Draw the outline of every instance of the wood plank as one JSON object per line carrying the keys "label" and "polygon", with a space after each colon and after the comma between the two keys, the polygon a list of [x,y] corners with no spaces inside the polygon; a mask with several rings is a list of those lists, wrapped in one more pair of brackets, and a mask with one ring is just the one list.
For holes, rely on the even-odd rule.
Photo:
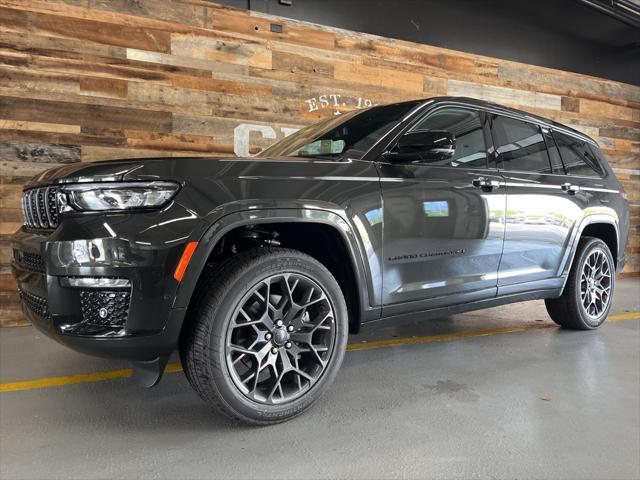
{"label": "wood plank", "polygon": [[26,30],[28,22],[27,12],[8,8],[0,5],[0,24],[3,30],[15,31]]}
{"label": "wood plank", "polygon": [[14,24],[13,28],[17,31],[6,31],[7,24],[2,24],[2,20],[0,19],[2,26],[0,30],[0,46],[5,48],[32,54],[38,52],[65,52],[69,53],[76,52],[81,52],[86,55],[90,55],[115,58],[126,58],[126,48],[70,38],[65,38],[49,35],[37,34],[31,31],[27,31],[26,24],[23,29],[18,29]]}
{"label": "wood plank", "polygon": [[[20,204],[22,192],[22,187],[19,185],[10,185],[0,184],[0,208],[14,208]],[[4,263],[4,262],[0,260],[0,263]]]}
{"label": "wood plank", "polygon": [[478,98],[488,101],[497,103],[522,107],[535,107],[547,109],[558,110],[562,109],[562,97],[555,95],[525,91],[504,87],[490,86],[455,80],[448,80],[448,94],[454,96],[462,96]]}
{"label": "wood plank", "polygon": [[75,134],[80,132],[80,126],[78,125],[56,124],[44,122],[35,122],[0,119],[0,130],[15,130],[36,131],[45,132],[68,133]]}
{"label": "wood plank", "polygon": [[161,20],[180,23],[200,27],[204,27],[207,20],[207,9],[204,5],[190,5],[186,3],[161,0],[87,0],[89,8],[121,13],[138,17],[144,17]]}
{"label": "wood plank", "polygon": [[583,115],[601,118],[605,118],[633,121],[633,109],[629,108],[591,100],[581,100],[580,105],[580,111]]}
{"label": "wood plank", "polygon": [[0,294],[0,327],[11,327],[26,326],[30,324],[22,312],[17,294],[11,293],[6,294]]}
{"label": "wood plank", "polygon": [[145,66],[156,66],[179,67],[206,71],[206,74],[200,76],[210,77],[212,72],[216,72],[220,71],[245,75],[247,74],[247,65],[230,64],[216,60],[188,57],[183,57],[155,52],[149,52],[129,47],[126,51],[126,58],[146,64]]}
{"label": "wood plank", "polygon": [[242,95],[250,95],[258,97],[268,98],[272,98],[272,88],[268,86],[245,82],[241,82],[211,78],[193,77],[181,75],[171,77],[171,85],[177,87],[214,92],[218,92],[227,94]]}
{"label": "wood plank", "polygon": [[295,74],[316,75],[333,78],[334,74],[334,68],[332,63],[321,61],[316,59],[301,55],[279,51],[274,51],[272,58],[272,68],[278,70]]}
{"label": "wood plank", "polygon": [[[0,159],[0,170],[2,170],[2,184],[11,184],[16,183],[20,185],[26,183],[28,179],[49,169],[53,166],[47,163],[35,162],[11,161]],[[1,233],[13,233],[17,227],[10,226],[12,227],[3,228],[4,224],[0,224]]]}
{"label": "wood plank", "polygon": [[83,145],[106,146],[116,147],[124,145],[126,141],[122,132],[115,130],[111,131],[107,130],[100,130],[100,134],[82,133],[78,134],[51,132],[32,131],[10,130],[0,130],[0,142],[5,140],[23,142],[60,144],[67,145]]}
{"label": "wood plank", "polygon": [[580,99],[572,97],[564,97],[563,95],[561,102],[561,108],[563,111],[574,112],[580,112]]}
{"label": "wood plank", "polygon": [[595,100],[618,98],[631,102],[640,103],[640,87],[567,72],[511,62],[504,62],[498,66],[498,73],[501,80],[505,82],[518,82],[530,84],[544,88],[549,86],[589,98],[589,94]]}
{"label": "wood plank", "polygon": [[[248,12],[212,4],[209,10],[209,26],[214,29],[240,33],[253,37],[327,49],[334,49],[335,37],[334,32],[308,26],[303,23]],[[282,27],[282,32],[272,31],[271,26],[274,22]]]}
{"label": "wood plank", "polygon": [[246,41],[233,41],[226,39],[218,39],[205,36],[196,36],[192,34],[173,34],[171,38],[171,51],[173,55],[185,58],[193,58],[203,60],[212,60],[241,65],[245,65],[268,69],[272,68],[272,52],[263,43]]}
{"label": "wood plank", "polygon": [[90,162],[110,160],[114,159],[155,157],[162,156],[171,156],[176,153],[169,150],[164,151],[144,149],[133,148],[125,146],[123,147],[113,147],[86,145],[82,146],[81,160],[84,162]]}
{"label": "wood plank", "polygon": [[171,52],[171,37],[169,32],[155,29],[128,26],[120,24],[51,15],[33,12],[29,12],[27,16],[29,29],[36,32],[52,34],[63,37],[87,40],[99,43],[118,46],[124,46],[146,50],[162,52]]}
{"label": "wood plank", "polygon": [[148,133],[147,135],[137,137],[128,137],[127,144],[133,148],[156,149],[162,151],[169,150],[173,152],[178,152],[189,153],[196,152],[206,154],[213,153],[229,155],[234,155],[234,148],[233,144],[223,144],[213,143],[212,138],[207,141],[201,141],[195,140],[186,135]]}
{"label": "wood plank", "polygon": [[80,161],[80,147],[76,145],[60,145],[36,143],[11,141],[0,141],[0,160],[29,162],[36,163],[51,163],[55,164],[62,163],[73,163]]}
{"label": "wood plank", "polygon": [[[10,245],[6,242],[0,242],[0,264],[5,266],[9,265],[13,257],[13,250]],[[0,274],[10,273],[10,268],[0,269]]]}
{"label": "wood plank", "polygon": [[86,94],[93,95],[97,94],[100,96],[112,96],[126,99],[128,90],[128,83],[125,81],[117,79],[112,79],[89,77],[82,77],[79,82],[80,91]]}
{"label": "wood plank", "polygon": [[425,76],[424,80],[423,89],[424,92],[435,96],[446,95],[448,92],[448,83],[447,79],[443,78],[435,77],[431,77]]}
{"label": "wood plank", "polygon": [[[128,27],[182,33],[208,34],[219,37],[228,37],[224,32],[203,29],[192,25],[128,14],[95,8],[79,7],[69,0],[64,0],[53,2],[49,0],[3,0],[3,4],[10,9],[15,9],[64,18],[104,22]],[[210,4],[200,4],[209,10],[214,5]],[[166,0],[172,2],[177,0]],[[185,3],[178,0],[179,3]]]}
{"label": "wood plank", "polygon": [[[428,68],[434,76],[447,77],[452,74],[465,76],[471,74],[478,80],[497,78],[498,73],[498,61],[490,58],[458,52],[451,50],[394,39],[388,39],[365,34],[350,32],[340,32],[336,37],[336,48],[340,51],[355,51],[360,53],[363,63],[382,62],[390,62],[407,65],[407,70],[411,70],[413,67]],[[435,72],[441,72],[440,76]]]}
{"label": "wood plank", "polygon": [[619,138],[637,141],[640,139],[640,128],[623,128],[612,126],[608,127],[600,128],[599,132],[601,136]]}
{"label": "wood plank", "polygon": [[0,111],[3,117],[8,119],[41,122],[48,122],[67,124],[77,122],[84,126],[94,126],[100,128],[125,128],[169,132],[171,127],[171,114],[163,111],[151,111],[104,106],[103,105],[81,104],[66,102],[37,100],[4,96],[0,96]]}
{"label": "wood plank", "polygon": [[79,80],[64,74],[33,69],[28,67],[21,67],[9,66],[2,64],[2,59],[0,56],[0,85],[5,89],[36,89],[44,91],[66,94],[80,92]]}
{"label": "wood plank", "polygon": [[0,274],[0,293],[17,293],[17,286],[15,278],[12,274]]}
{"label": "wood plank", "polygon": [[362,65],[337,62],[334,66],[334,79],[341,80],[363,84],[408,91],[422,94],[424,86],[424,79],[422,75],[409,72],[401,72]]}

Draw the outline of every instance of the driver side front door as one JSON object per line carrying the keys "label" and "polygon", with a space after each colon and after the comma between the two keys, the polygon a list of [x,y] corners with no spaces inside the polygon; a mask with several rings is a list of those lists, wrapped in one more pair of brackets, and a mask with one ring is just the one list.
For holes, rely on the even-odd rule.
{"label": "driver side front door", "polygon": [[432,158],[426,153],[416,160],[415,155],[402,162],[402,155],[388,154],[378,164],[383,196],[383,307],[385,316],[494,297],[497,291],[497,274],[503,246],[506,197],[503,177],[494,169],[489,168],[484,111],[451,106],[436,108],[416,123],[407,133],[423,130],[449,132],[455,140],[455,150],[442,159],[442,150]]}

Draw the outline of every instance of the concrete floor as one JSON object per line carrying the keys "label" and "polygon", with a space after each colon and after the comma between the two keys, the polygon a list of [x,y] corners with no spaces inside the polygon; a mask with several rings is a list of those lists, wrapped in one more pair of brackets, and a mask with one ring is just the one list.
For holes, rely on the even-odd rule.
{"label": "concrete floor", "polygon": [[[125,379],[0,394],[0,478],[255,478],[640,478],[640,320],[614,321],[593,332],[574,332],[551,328],[533,328],[550,324],[542,302],[532,302],[399,327],[382,326],[352,338],[352,342],[490,330],[507,326],[532,327],[522,333],[498,334],[348,353],[336,384],[310,412],[286,424],[261,428],[240,427],[213,415],[192,391],[182,373],[169,373],[158,387],[145,391]],[[126,368],[126,363],[101,360],[74,353],[41,336],[30,327],[0,330],[0,383]],[[620,281],[612,314],[640,311],[640,280]]]}

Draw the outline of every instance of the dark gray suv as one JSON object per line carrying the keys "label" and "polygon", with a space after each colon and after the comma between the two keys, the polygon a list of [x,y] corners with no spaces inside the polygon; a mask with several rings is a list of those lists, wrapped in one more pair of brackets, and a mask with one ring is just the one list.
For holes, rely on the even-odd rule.
{"label": "dark gray suv", "polygon": [[623,189],[592,139],[563,125],[518,111],[466,98],[439,98],[375,107],[338,116],[299,131],[250,159],[162,158],[69,165],[44,172],[25,186],[23,198],[25,225],[13,236],[13,265],[25,313],[39,329],[72,348],[91,354],[132,360],[137,379],[149,387],[159,380],[169,357],[177,347],[189,382],[205,400],[233,418],[256,424],[274,423],[294,417],[312,405],[334,380],[344,355],[348,332],[357,332],[362,323],[411,316],[422,319],[531,299],[545,299],[550,317],[563,327],[586,330],[598,327],[606,318],[612,303],[616,272],[624,266],[628,227],[628,206]]}

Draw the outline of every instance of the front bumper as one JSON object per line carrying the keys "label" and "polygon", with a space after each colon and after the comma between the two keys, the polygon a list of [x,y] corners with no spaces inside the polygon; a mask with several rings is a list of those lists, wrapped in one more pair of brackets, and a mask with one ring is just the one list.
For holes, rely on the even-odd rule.
{"label": "front bumper", "polygon": [[[172,275],[188,237],[181,227],[177,232],[177,226],[153,229],[153,237],[143,235],[150,225],[157,225],[158,212],[139,215],[88,216],[65,221],[54,231],[45,233],[22,228],[14,234],[11,240],[13,251],[12,268],[18,285],[24,314],[39,330],[66,346],[91,355],[144,361],[168,355],[176,348],[186,308],[173,308],[178,283]],[[128,286],[114,289],[109,287],[89,288],[69,287],[67,278],[115,278],[128,280]],[[104,319],[96,314],[102,310],[106,311]]]}

